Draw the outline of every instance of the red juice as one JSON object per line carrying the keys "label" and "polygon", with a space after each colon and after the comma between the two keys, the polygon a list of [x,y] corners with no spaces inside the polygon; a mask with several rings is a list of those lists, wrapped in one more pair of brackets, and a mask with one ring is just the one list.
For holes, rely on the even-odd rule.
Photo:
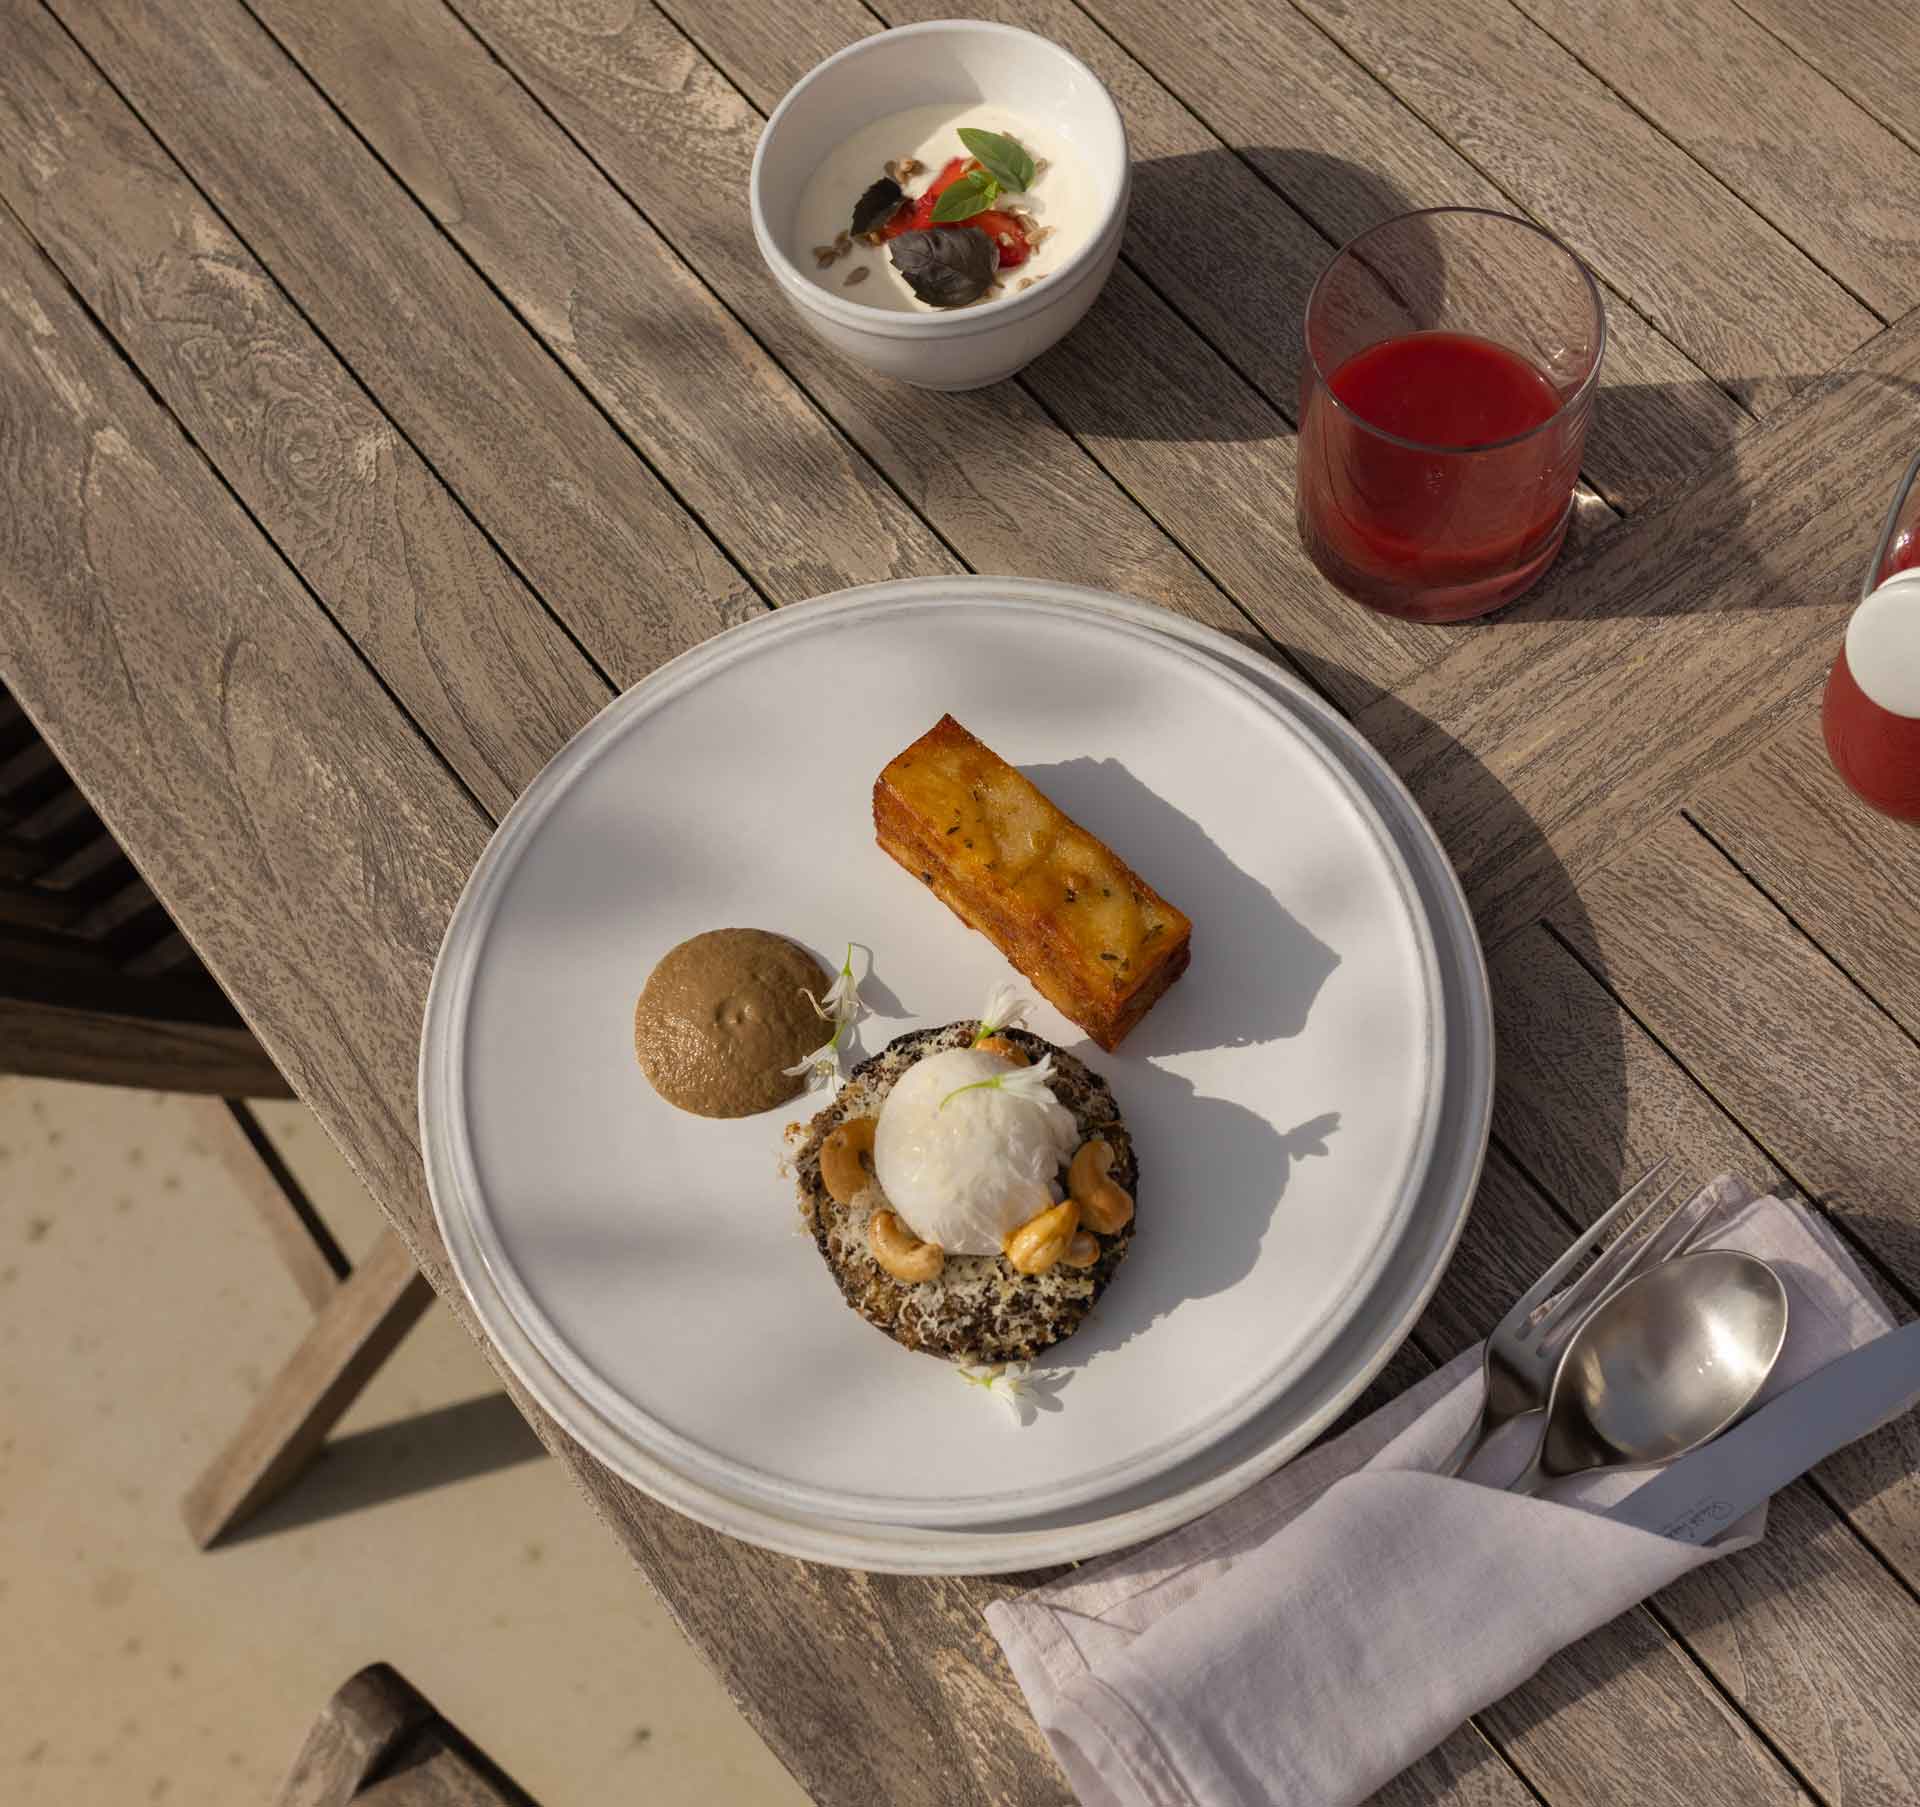
{"label": "red juice", "polygon": [[1587,409],[1564,410],[1561,392],[1525,357],[1485,337],[1434,330],[1387,339],[1363,348],[1337,367],[1322,388],[1311,372],[1305,385],[1300,437],[1299,506],[1303,537],[1320,568],[1351,594],[1388,612],[1431,620],[1461,619],[1500,606],[1531,584],[1556,554],[1569,518]]}

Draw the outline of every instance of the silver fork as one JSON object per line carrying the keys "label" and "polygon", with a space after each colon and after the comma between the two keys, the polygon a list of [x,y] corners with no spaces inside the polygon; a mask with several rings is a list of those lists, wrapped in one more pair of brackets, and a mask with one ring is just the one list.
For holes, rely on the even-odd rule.
{"label": "silver fork", "polygon": [[[1640,1270],[1681,1252],[1712,1211],[1712,1199],[1676,1209],[1662,1226],[1635,1242],[1635,1235],[1667,1201],[1678,1182],[1677,1175],[1650,1197],[1643,1196],[1672,1158],[1668,1155],[1656,1163],[1527,1290],[1490,1334],[1485,1344],[1483,1400],[1478,1418],[1437,1472],[1446,1476],[1458,1475],[1490,1435],[1514,1418],[1544,1410],[1554,1369],[1568,1337],[1589,1312]],[[1577,1265],[1615,1230],[1619,1232],[1580,1278],[1559,1291]]]}

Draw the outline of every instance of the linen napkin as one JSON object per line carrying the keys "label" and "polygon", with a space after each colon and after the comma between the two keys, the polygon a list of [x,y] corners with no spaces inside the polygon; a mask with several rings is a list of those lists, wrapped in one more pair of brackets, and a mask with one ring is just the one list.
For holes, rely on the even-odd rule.
{"label": "linen napkin", "polygon": [[[1608,1520],[1604,1513],[1651,1477],[1649,1471],[1570,1480],[1533,1499],[1434,1473],[1480,1405],[1480,1351],[1476,1346],[1334,1441],[1313,1450],[1220,1509],[1154,1543],[1089,1564],[1021,1598],[990,1604],[986,1616],[1040,1725],[1085,1807],[1344,1807],[1359,1802],[1564,1647],[1692,1568],[1750,1544],[1765,1532],[1764,1506],[1701,1548]],[[1815,1215],[1723,1175],[1695,1203],[1716,1215],[1698,1245],[1743,1249],[1772,1262],[1790,1294],[1788,1337],[1765,1398],[1895,1326],[1835,1233]],[[1504,1480],[1520,1466],[1517,1457],[1489,1477]]]}

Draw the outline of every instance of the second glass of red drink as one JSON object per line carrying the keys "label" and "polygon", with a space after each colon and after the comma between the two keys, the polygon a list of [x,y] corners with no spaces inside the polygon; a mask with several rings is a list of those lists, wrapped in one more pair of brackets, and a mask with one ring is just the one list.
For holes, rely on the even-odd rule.
{"label": "second glass of red drink", "polygon": [[1564,540],[1604,346],[1606,315],[1593,277],[1561,241],[1525,220],[1480,209],[1446,208],[1403,215],[1361,235],[1338,253],[1308,299],[1301,383],[1297,507],[1302,543],[1322,573],[1349,595],[1387,614],[1428,621],[1456,621],[1482,615],[1514,599],[1542,575]]}

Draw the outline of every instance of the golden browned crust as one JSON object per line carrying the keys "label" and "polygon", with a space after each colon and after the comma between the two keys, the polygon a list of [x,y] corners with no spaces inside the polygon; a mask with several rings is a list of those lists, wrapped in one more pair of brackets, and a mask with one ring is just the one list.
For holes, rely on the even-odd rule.
{"label": "golden browned crust", "polygon": [[1043,996],[1111,1052],[1190,962],[1191,922],[1101,841],[1067,817],[1037,787],[949,715],[886,766],[873,788],[877,843],[970,927],[986,935]]}

